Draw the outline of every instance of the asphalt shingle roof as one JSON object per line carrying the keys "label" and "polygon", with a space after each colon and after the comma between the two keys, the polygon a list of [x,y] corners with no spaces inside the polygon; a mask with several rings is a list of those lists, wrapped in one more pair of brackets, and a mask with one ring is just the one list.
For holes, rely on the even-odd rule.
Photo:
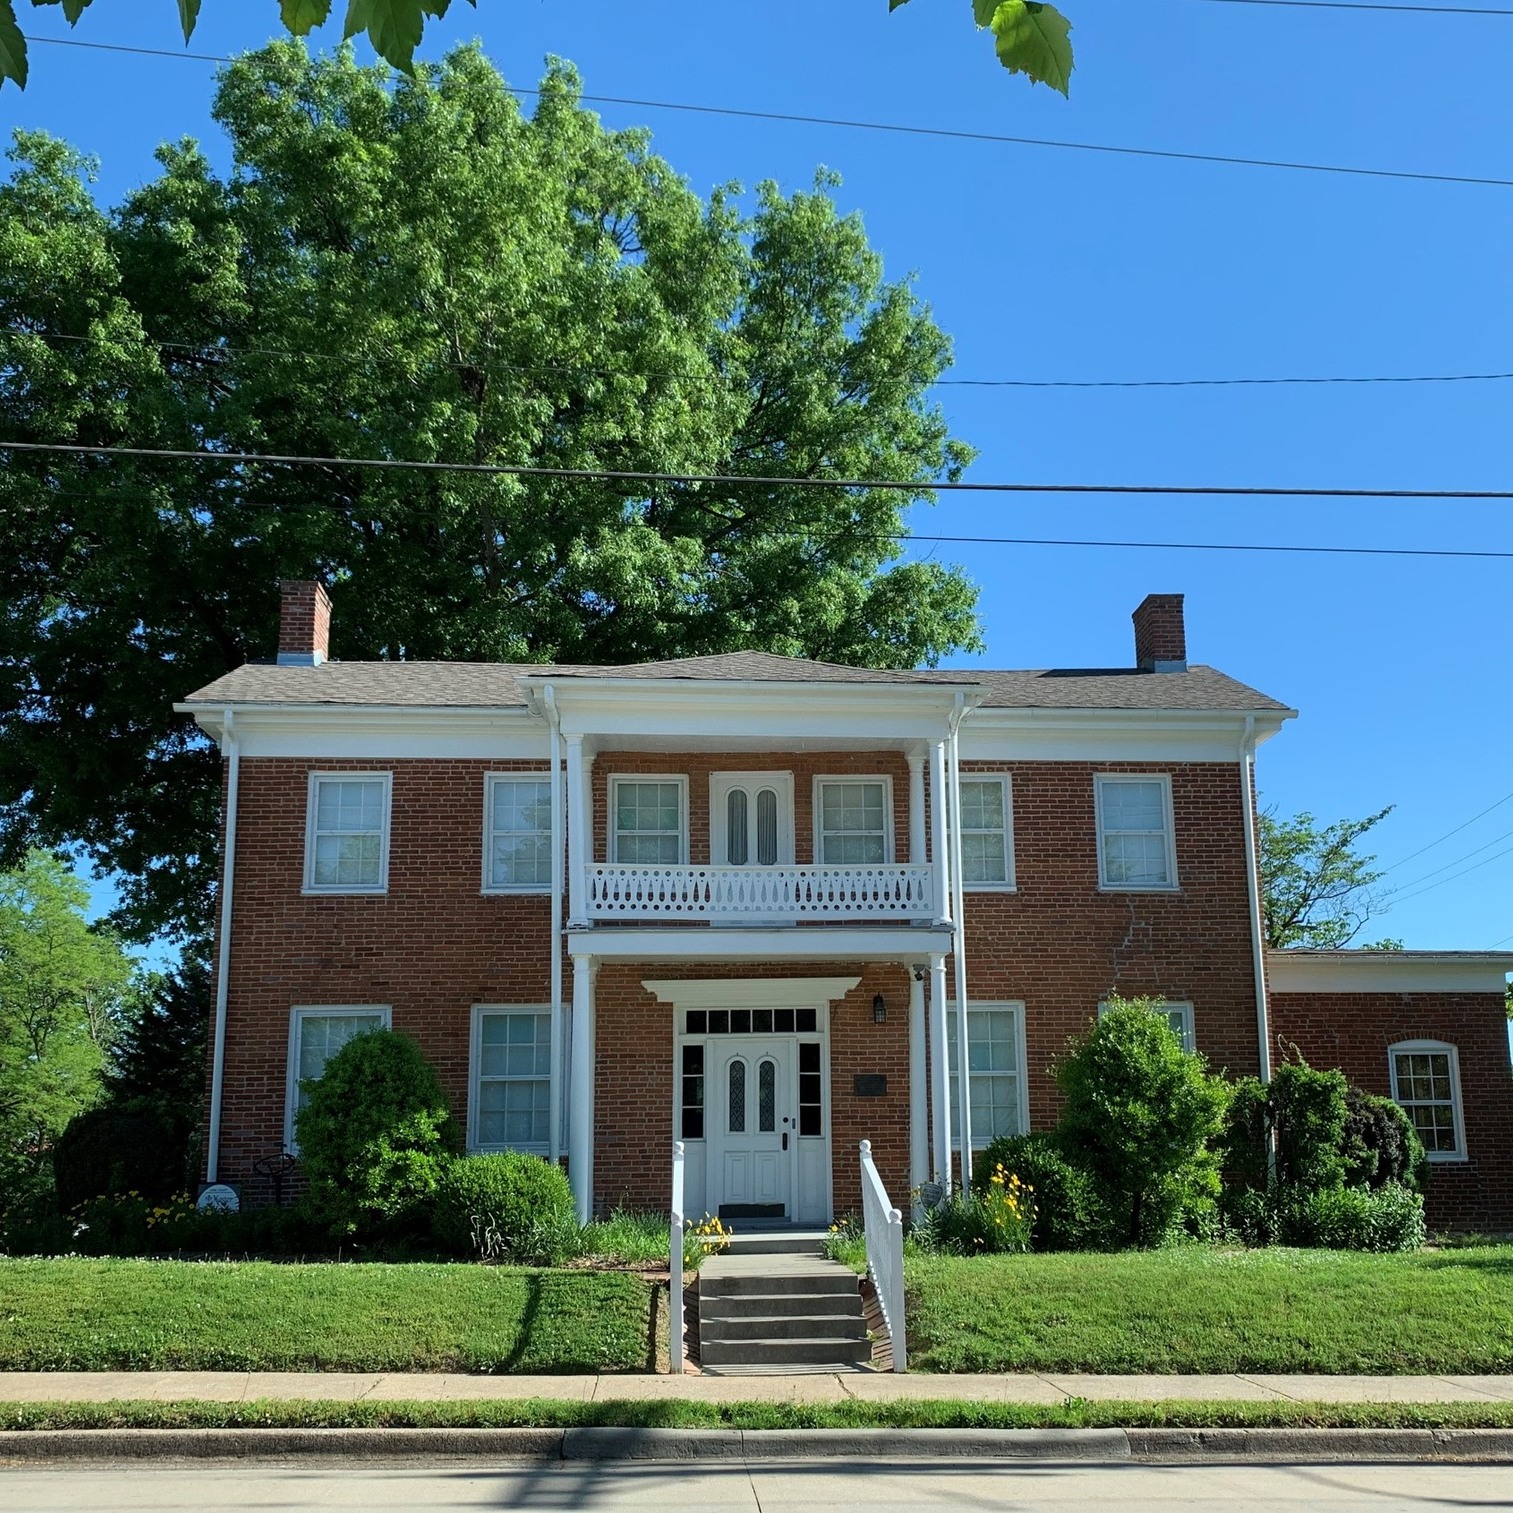
{"label": "asphalt shingle roof", "polygon": [[1192,665],[1184,672],[1147,673],[1136,669],[948,670],[901,671],[869,669],[752,652],[616,666],[399,661],[328,663],[315,667],[247,663],[188,696],[190,705],[276,704],[434,708],[520,708],[527,703],[526,677],[651,679],[972,687],[984,689],[984,707],[1016,708],[1287,712],[1289,707],[1205,665]]}

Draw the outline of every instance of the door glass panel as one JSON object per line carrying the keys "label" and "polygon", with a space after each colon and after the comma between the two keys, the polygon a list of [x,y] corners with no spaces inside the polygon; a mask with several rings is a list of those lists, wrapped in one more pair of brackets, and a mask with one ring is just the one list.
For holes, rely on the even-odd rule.
{"label": "door glass panel", "polygon": [[821,1046],[817,1043],[801,1043],[799,1047],[799,1087],[798,1132],[800,1136],[818,1136],[822,1134],[822,1101]]}
{"label": "door glass panel", "polygon": [[748,821],[748,803],[745,789],[731,788],[727,800],[727,852],[726,861],[728,865],[741,866],[746,864],[749,856],[747,827]]}
{"label": "door glass panel", "polygon": [[775,1103],[776,1099],[776,1066],[772,1059],[762,1059],[758,1067],[758,1133],[773,1133],[776,1127]]}
{"label": "door glass panel", "polygon": [[744,1133],[746,1129],[746,1062],[738,1058],[731,1061],[728,1072],[728,1132],[734,1134]]}
{"label": "door glass panel", "polygon": [[776,866],[778,858],[778,795],[774,789],[764,788],[757,793],[757,830],[756,847],[758,864],[764,866]]}
{"label": "door glass panel", "polygon": [[683,1139],[702,1139],[704,1135],[704,1062],[705,1050],[702,1045],[685,1045],[682,1050],[682,1101],[681,1134]]}

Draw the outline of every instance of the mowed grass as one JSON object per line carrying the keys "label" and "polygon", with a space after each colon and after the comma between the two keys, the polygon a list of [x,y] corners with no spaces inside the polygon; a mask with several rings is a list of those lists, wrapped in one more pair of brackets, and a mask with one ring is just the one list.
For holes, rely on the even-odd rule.
{"label": "mowed grass", "polygon": [[1045,1370],[1124,1374],[1237,1372],[1364,1374],[1444,1373],[1475,1374],[1513,1371],[1513,1245],[1398,1255],[1278,1249],[1232,1251],[1195,1247],[1143,1253],[1060,1254],[959,1258],[914,1255],[905,1262],[911,1370],[943,1372]]}
{"label": "mowed grass", "polygon": [[48,1260],[0,1260],[0,1370],[149,1370],[424,1371],[548,1373],[646,1369],[649,1361],[652,1288],[636,1274],[434,1264],[339,1264],[203,1263],[65,1258]]}

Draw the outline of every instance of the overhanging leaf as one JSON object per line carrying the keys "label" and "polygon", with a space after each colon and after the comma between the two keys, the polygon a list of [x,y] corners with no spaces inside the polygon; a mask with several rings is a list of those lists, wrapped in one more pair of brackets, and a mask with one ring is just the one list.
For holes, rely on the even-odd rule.
{"label": "overhanging leaf", "polygon": [[423,34],[425,0],[349,0],[343,35],[348,38],[365,31],[376,52],[393,66],[407,73],[412,71],[414,51]]}
{"label": "overhanging leaf", "polygon": [[281,18],[286,28],[295,36],[306,36],[314,27],[324,24],[330,13],[332,0],[280,0]]}
{"label": "overhanging leaf", "polygon": [[987,28],[992,25],[994,14],[1003,0],[973,0],[974,19],[979,28]]}
{"label": "overhanging leaf", "polygon": [[889,0],[889,9],[890,13],[905,4],[908,0]]}
{"label": "overhanging leaf", "polygon": [[196,24],[201,5],[201,0],[177,0],[179,16],[186,44],[190,41]]}
{"label": "overhanging leaf", "polygon": [[85,9],[91,4],[93,0],[62,0],[62,5],[66,19],[71,26],[76,24]]}
{"label": "overhanging leaf", "polygon": [[1032,81],[1045,83],[1065,96],[1069,95],[1069,80],[1074,66],[1069,34],[1072,24],[1054,6],[1034,0],[1002,0],[993,13],[991,21],[997,55],[1004,68],[1027,75]]}
{"label": "overhanging leaf", "polygon": [[16,21],[12,0],[0,0],[0,85],[7,79],[13,80],[23,90],[27,80],[27,52],[25,40]]}

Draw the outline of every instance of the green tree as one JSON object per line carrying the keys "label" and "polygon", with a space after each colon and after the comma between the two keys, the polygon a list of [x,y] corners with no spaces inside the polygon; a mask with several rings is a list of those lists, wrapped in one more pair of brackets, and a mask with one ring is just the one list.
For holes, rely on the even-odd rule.
{"label": "green tree", "polygon": [[[1384,873],[1372,867],[1376,856],[1357,853],[1357,842],[1393,810],[1389,806],[1361,820],[1342,820],[1323,827],[1306,811],[1283,821],[1272,810],[1260,814],[1260,863],[1267,941],[1272,948],[1340,949],[1350,944],[1384,900],[1375,886]],[[1366,950],[1401,950],[1401,940],[1385,939],[1360,946]]]}
{"label": "green tree", "polygon": [[1218,1162],[1207,1144],[1222,1131],[1229,1092],[1221,1079],[1208,1076],[1202,1056],[1184,1050],[1158,999],[1111,997],[1095,1025],[1058,1064],[1054,1074],[1066,1102],[1056,1136],[1065,1154],[1094,1177],[1117,1227],[1131,1245],[1160,1243],[1183,1213],[1212,1209],[1219,1190]]}
{"label": "green tree", "polygon": [[0,430],[18,440],[781,478],[892,479],[900,490],[665,483],[649,489],[594,476],[552,478],[14,454],[0,474],[0,849],[75,840],[124,877],[123,929],[206,931],[220,768],[206,742],[170,709],[173,700],[275,645],[279,578],[323,576],[336,599],[335,656],[612,662],[752,648],[871,665],[912,665],[980,644],[975,588],[959,568],[899,560],[909,506],[970,459],[927,394],[950,358],[949,342],[905,283],[888,282],[857,218],[838,213],[824,177],[812,192],[697,195],[649,150],[644,132],[609,132],[578,105],[576,76],[555,66],[527,118],[489,61],[470,47],[407,80],[279,42],[224,71],[213,110],[235,154],[225,177],[189,141],[161,150],[162,173],[108,214],[91,201],[86,160],[51,138],[24,136],[0,198]]}
{"label": "green tree", "polygon": [[98,1099],[109,1049],[133,1003],[132,963],[110,931],[91,927],[86,918],[88,890],[61,857],[34,849],[16,870],[0,873],[0,1223],[47,1185],[51,1145],[73,1115]]}
{"label": "green tree", "polygon": [[[1067,93],[1073,64],[1069,38],[1070,22],[1053,7],[1038,0],[972,0],[977,27],[991,31],[997,56],[1004,67]],[[446,15],[452,0],[348,0],[343,19],[344,39],[365,33],[377,53],[401,70],[409,71],[427,19]],[[18,24],[14,0],[0,0],[0,85],[8,78],[25,87],[28,68],[27,46]],[[279,0],[279,20],[294,36],[305,37],[332,17],[333,0]],[[197,22],[202,0],[175,0],[186,43],[190,40]],[[61,5],[71,26],[94,0],[30,0],[34,7]],[[890,12],[908,0],[888,0]]]}

